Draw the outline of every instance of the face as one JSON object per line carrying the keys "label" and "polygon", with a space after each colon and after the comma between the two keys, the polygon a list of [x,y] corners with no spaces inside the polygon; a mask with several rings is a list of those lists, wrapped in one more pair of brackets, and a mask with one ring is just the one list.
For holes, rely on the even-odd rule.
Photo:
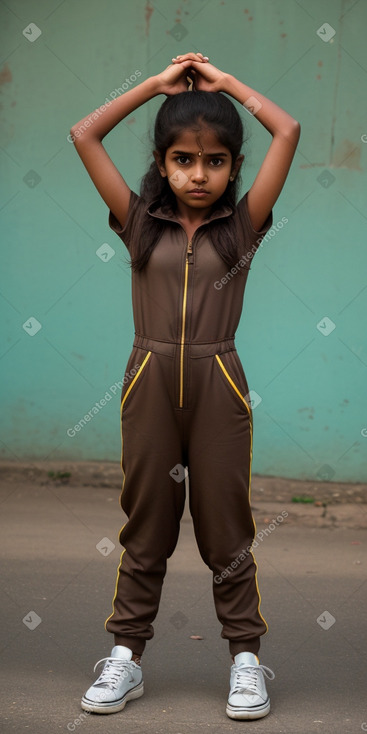
{"label": "face", "polygon": [[[162,176],[167,176],[169,185],[176,197],[178,207],[181,214],[190,213],[193,209],[202,210],[204,214],[226,190],[231,175],[235,177],[242,163],[244,156],[239,156],[233,166],[230,151],[218,139],[214,131],[209,128],[202,128],[199,132],[188,130],[179,135],[172,146],[167,149],[163,166],[159,159],[158,152],[154,151],[156,161]],[[193,192],[194,188],[207,192],[196,196]]]}

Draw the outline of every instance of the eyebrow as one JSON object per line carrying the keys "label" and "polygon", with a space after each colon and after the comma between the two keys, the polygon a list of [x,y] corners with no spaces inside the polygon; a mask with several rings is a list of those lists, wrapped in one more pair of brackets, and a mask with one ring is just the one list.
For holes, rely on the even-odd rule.
{"label": "eyebrow", "polygon": [[[220,152],[216,153],[204,153],[204,155],[206,155],[210,157],[227,157],[227,154],[223,152]],[[195,155],[195,153],[184,151],[174,150],[176,151],[172,151],[171,155],[177,154],[189,156],[190,155]]]}

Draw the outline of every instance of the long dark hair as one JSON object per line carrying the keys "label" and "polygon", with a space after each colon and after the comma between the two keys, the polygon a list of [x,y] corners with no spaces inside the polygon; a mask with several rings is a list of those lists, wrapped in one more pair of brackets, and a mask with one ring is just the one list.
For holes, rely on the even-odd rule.
{"label": "long dark hair", "polygon": [[[222,144],[229,149],[232,157],[232,168],[241,150],[244,139],[244,128],[241,118],[232,102],[224,94],[204,91],[188,91],[167,97],[157,114],[154,126],[154,137],[151,141],[164,163],[166,151],[172,145],[182,131],[207,126],[213,130]],[[146,209],[142,208],[135,220],[132,235],[131,266],[133,270],[140,270],[145,266],[168,221],[152,217],[146,214]],[[213,220],[207,225],[212,243],[218,253],[229,266],[234,266],[240,257],[240,248],[233,216]],[[167,177],[162,177],[154,159],[141,181],[140,194],[152,211],[159,206],[169,205],[176,211],[176,198],[169,185]],[[239,172],[233,181],[229,181],[226,190],[215,203],[215,209],[224,204],[229,206],[234,211],[241,182]]]}

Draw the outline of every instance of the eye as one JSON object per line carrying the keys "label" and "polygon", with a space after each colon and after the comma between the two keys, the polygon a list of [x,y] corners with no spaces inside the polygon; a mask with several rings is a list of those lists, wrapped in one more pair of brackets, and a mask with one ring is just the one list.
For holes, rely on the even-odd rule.
{"label": "eye", "polygon": [[[173,159],[176,161],[181,165],[186,165],[186,162],[191,160],[189,156],[188,156],[180,155],[182,156],[177,156]],[[220,158],[212,158],[210,162],[213,166],[214,167],[219,167],[223,165],[224,161]]]}

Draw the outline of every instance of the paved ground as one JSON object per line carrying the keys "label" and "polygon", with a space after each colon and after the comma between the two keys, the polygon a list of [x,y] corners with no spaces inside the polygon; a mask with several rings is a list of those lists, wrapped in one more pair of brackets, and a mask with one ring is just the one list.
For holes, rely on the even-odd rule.
{"label": "paved ground", "polygon": [[[89,485],[77,484],[73,478],[55,481],[34,469],[27,473],[4,471],[0,500],[2,551],[1,611],[0,615],[1,731],[43,734],[64,731],[130,734],[173,734],[247,732],[282,734],[356,734],[367,730],[366,667],[365,663],[367,566],[366,547],[367,506],[353,495],[354,503],[346,502],[346,493],[315,506],[291,503],[289,491],[275,502],[260,479],[253,477],[253,506],[259,537],[256,551],[263,613],[270,628],[262,643],[261,662],[273,669],[277,678],[268,684],[272,706],[271,715],[256,722],[234,722],[224,714],[229,685],[230,660],[227,642],[220,638],[221,627],[215,615],[211,587],[211,575],[198,554],[187,504],[177,548],[169,562],[154,637],[148,644],[143,659],[145,694],[141,699],[128,703],[124,711],[108,716],[88,715],[80,709],[80,697],[94,679],[93,665],[111,651],[112,639],[102,625],[110,609],[120,551],[115,538],[125,518],[118,505],[119,489],[112,481],[102,488],[100,477],[88,478]],[[95,547],[105,538],[101,548],[116,546],[108,555]],[[272,523],[282,512],[287,513],[283,523]],[[203,640],[193,640],[190,635],[200,635]]]}

